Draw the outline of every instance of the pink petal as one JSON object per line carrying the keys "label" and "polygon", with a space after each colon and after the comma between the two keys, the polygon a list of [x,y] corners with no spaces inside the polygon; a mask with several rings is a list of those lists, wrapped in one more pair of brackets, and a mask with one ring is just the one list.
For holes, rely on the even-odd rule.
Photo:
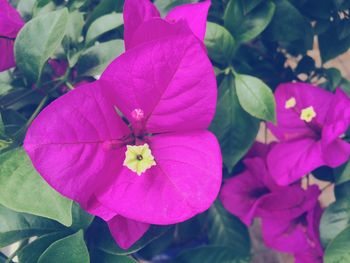
{"label": "pink petal", "polygon": [[332,167],[336,167],[344,163],[349,159],[350,153],[350,144],[347,142],[340,139],[340,136],[344,134],[348,128],[350,123],[350,100],[348,96],[339,88],[338,88],[333,98],[329,113],[326,119],[325,125],[322,131],[322,145],[324,158],[328,166]]}
{"label": "pink petal", "polygon": [[304,251],[308,248],[308,243],[304,228],[299,225],[293,226],[291,221],[286,221],[276,218],[274,219],[263,219],[262,224],[262,230],[263,238],[265,245],[281,252],[292,253],[296,253]]}
{"label": "pink petal", "polygon": [[348,161],[350,156],[350,145],[348,142],[344,141],[341,139],[337,139],[332,142],[327,144],[322,141],[323,155],[324,160],[326,165],[334,168],[339,166]]}
{"label": "pink petal", "polygon": [[306,193],[300,186],[296,185],[288,187],[283,187],[275,185],[270,186],[265,183],[266,179],[269,175],[261,158],[245,159],[245,164],[248,170],[239,175],[227,180],[222,188],[220,197],[226,209],[241,219],[245,224],[250,225],[253,217],[257,216],[265,218],[271,218],[288,219],[295,218],[302,214],[306,210],[313,208],[319,194],[318,187],[310,187]]}
{"label": "pink petal", "polygon": [[135,32],[142,23],[152,18],[156,17],[160,17],[160,13],[156,8],[151,2],[150,0],[125,0],[123,15],[124,17],[124,33],[125,49],[127,50],[131,47],[129,46]]}
{"label": "pink petal", "polygon": [[[320,192],[317,186],[312,186],[307,189],[308,190],[295,192],[297,202],[295,208],[290,209],[291,215],[294,213],[294,217],[287,216],[282,214],[269,217],[262,217],[262,230],[264,242],[267,246],[282,252],[293,253],[298,253],[308,250],[310,243],[310,237],[308,231],[310,221],[308,220],[310,215],[318,204],[318,197]],[[282,195],[280,195],[279,202],[282,204],[289,198]],[[284,213],[282,206],[280,211]],[[299,202],[302,198],[304,202]]]}
{"label": "pink petal", "polygon": [[350,124],[350,99],[345,93],[345,92],[338,88],[333,98],[331,106],[327,116],[324,128],[322,132],[322,138],[325,143],[329,143],[338,138],[345,133],[348,128]]}
{"label": "pink petal", "polygon": [[319,204],[316,204],[315,208],[309,212],[308,211],[307,218],[308,228],[307,232],[309,239],[309,244],[307,250],[296,254],[295,257],[295,263],[322,263],[323,254],[323,249],[320,242],[320,237],[319,231],[320,221],[322,213],[322,210]]}
{"label": "pink petal", "polygon": [[169,22],[161,18],[156,17],[149,20],[141,24],[134,33],[128,44],[129,49],[145,43],[157,40],[164,38],[173,37],[180,37],[180,35],[191,35],[192,33],[191,29],[188,27],[187,23],[183,20],[177,21],[179,22],[173,23]]}
{"label": "pink petal", "polygon": [[136,221],[118,215],[111,219],[108,223],[109,228],[112,235],[118,245],[123,249],[127,249],[133,245],[137,241],[146,233],[150,226],[149,224],[144,223]]}
{"label": "pink petal", "polygon": [[24,23],[20,15],[15,8],[13,8],[7,0],[0,0],[0,37],[15,38],[16,38],[17,34],[22,27],[23,27]]}
{"label": "pink petal", "polygon": [[270,173],[272,177],[273,177],[277,184],[282,185],[287,185],[296,181],[306,175],[312,171],[316,168],[321,166],[325,164],[323,157],[320,143],[312,139],[305,138],[298,140],[284,143],[280,143],[273,147],[268,156],[267,161]]}
{"label": "pink petal", "polygon": [[1,49],[0,56],[0,72],[4,71],[10,68],[15,66],[14,51],[14,41],[0,38],[0,51]]}
{"label": "pink petal", "polygon": [[243,161],[248,171],[264,183],[265,187],[272,191],[279,190],[281,187],[277,185],[276,184],[270,174],[267,167],[266,160],[266,156],[262,157],[247,158]]}
{"label": "pink petal", "polygon": [[244,172],[227,180],[226,180],[221,190],[220,197],[224,207],[231,213],[236,216],[240,218],[242,222],[249,226],[252,222],[253,218],[255,217],[255,213],[261,199],[260,195],[253,193],[258,193],[265,190],[268,194],[268,190],[260,178],[253,174],[248,171]]}
{"label": "pink petal", "polygon": [[[269,127],[275,136],[282,141],[305,137],[318,137],[310,126],[319,126],[320,130],[325,122],[325,121],[333,95],[329,92],[309,84],[303,83],[288,83],[279,85],[275,93],[277,118],[277,126],[270,123]],[[312,122],[308,124],[300,119],[300,114],[302,109],[309,107],[309,105],[313,107],[317,115]],[[285,102],[291,98],[295,98],[296,102],[296,107],[289,109],[285,109]]]}
{"label": "pink petal", "polygon": [[323,211],[320,205],[317,203],[314,208],[308,214],[307,216],[308,230],[309,239],[313,241],[310,243],[310,247],[317,252],[317,254],[322,256],[323,254],[323,249],[320,240],[320,229],[319,231],[320,226],[320,222]]}
{"label": "pink petal", "polygon": [[294,256],[295,260],[295,263],[323,263],[323,255],[316,252],[314,248],[309,248],[308,250],[298,253]]}
{"label": "pink petal", "polygon": [[104,221],[108,221],[110,220],[117,215],[114,211],[104,206],[97,200],[95,196],[91,197],[93,198],[90,198],[89,202],[86,204],[83,203],[84,206],[83,207],[87,212],[93,215],[96,215],[103,219]]}
{"label": "pink petal", "polygon": [[[31,159],[34,166],[47,182],[61,194],[78,202],[86,209],[90,211],[98,211],[95,201],[94,192],[105,183],[108,184],[112,177],[120,168],[117,164],[124,159],[125,148],[118,148],[118,140],[129,134],[129,130],[115,111],[113,104],[107,98],[102,96],[97,81],[77,88],[54,101],[39,114],[28,130],[24,143],[24,147]],[[101,217],[105,217],[103,212]]]}
{"label": "pink petal", "polygon": [[248,153],[246,154],[246,158],[250,158],[259,157],[264,158],[266,157],[268,153],[275,144],[276,143],[273,143],[267,144],[256,141],[250,149]]}
{"label": "pink petal", "polygon": [[216,81],[212,66],[202,46],[195,36],[190,34],[162,38],[133,48],[110,64],[101,77],[105,93],[126,117],[129,121],[133,122],[132,113],[136,108],[144,111],[146,131],[150,133],[155,133],[179,131],[184,131],[207,128],[214,114],[216,102]]}
{"label": "pink petal", "polygon": [[257,215],[265,219],[268,218],[277,218],[280,220],[287,220],[295,218],[301,215],[306,211],[312,210],[315,206],[315,203],[320,195],[320,191],[317,186],[310,186],[307,191],[303,189],[298,185],[293,185],[286,187],[281,187],[279,191],[273,192],[264,198],[259,207],[259,212],[258,210]]}
{"label": "pink petal", "polygon": [[211,133],[204,131],[199,131],[180,134],[157,135],[149,138],[148,142],[156,161],[157,165],[147,170],[140,176],[125,167],[120,172],[115,174],[115,181],[98,196],[100,202],[123,216],[137,221],[146,222],[152,224],[170,224],[183,221],[191,217],[208,209],[215,199],[220,189],[222,168],[220,151],[218,143],[216,139]]}
{"label": "pink petal", "polygon": [[204,40],[206,29],[206,24],[208,12],[211,4],[211,0],[207,0],[199,3],[193,3],[181,5],[176,7],[169,12],[166,17],[166,20],[174,22],[183,19],[185,20],[194,34],[202,41]]}

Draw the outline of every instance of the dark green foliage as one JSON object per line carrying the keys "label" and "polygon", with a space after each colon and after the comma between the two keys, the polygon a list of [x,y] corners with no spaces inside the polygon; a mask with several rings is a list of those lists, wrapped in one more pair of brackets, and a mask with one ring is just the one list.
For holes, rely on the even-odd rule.
{"label": "dark green foliage", "polygon": [[[225,262],[249,262],[252,253],[248,230],[238,219],[226,212],[218,200],[208,211],[185,222],[172,226],[154,226],[135,244],[128,250],[120,249],[114,241],[105,222],[86,213],[76,204],[60,196],[49,187],[34,170],[24,152],[18,148],[23,142],[24,135],[31,122],[47,104],[63,94],[63,87],[69,88],[84,80],[91,80],[100,75],[109,62],[124,51],[123,35],[122,0],[20,0],[12,1],[28,23],[17,38],[15,50],[18,68],[0,74],[0,246],[4,247],[18,241],[22,243],[16,254],[22,263],[44,262],[78,262],[108,263],[119,262],[133,263],[139,259],[154,260],[165,258],[164,262],[204,263]],[[225,178],[242,169],[242,159],[255,140],[261,121],[275,121],[275,104],[272,93],[279,83],[293,81],[321,82],[325,90],[334,91],[340,84],[350,95],[350,85],[337,68],[324,68],[323,64],[348,50],[350,46],[350,0],[213,0],[209,14],[205,44],[217,75],[218,89],[217,111],[210,128],[218,138],[223,156]],[[350,163],[336,169],[321,167],[313,172],[316,178],[335,184],[336,202],[324,210],[320,229],[322,242],[326,249],[325,262],[349,262],[350,218]],[[154,0],[163,15],[178,4],[194,2],[194,0]],[[62,76],[54,76],[52,69],[48,63],[48,59],[67,60],[68,68]],[[314,58],[308,52],[314,47],[314,39],[318,40],[322,64],[316,63]],[[7,257],[0,253],[0,262],[5,262]],[[34,242],[28,242],[30,237],[38,237]],[[295,65],[287,63],[292,57]]]}

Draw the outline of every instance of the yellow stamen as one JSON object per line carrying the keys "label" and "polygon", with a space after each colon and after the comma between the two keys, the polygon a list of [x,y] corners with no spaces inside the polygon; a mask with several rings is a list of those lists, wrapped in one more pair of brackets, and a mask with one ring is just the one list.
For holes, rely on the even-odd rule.
{"label": "yellow stamen", "polygon": [[148,169],[155,165],[156,165],[156,163],[153,156],[148,144],[144,144],[142,145],[127,145],[127,150],[125,153],[125,159],[123,165],[127,167],[132,171],[137,173],[138,177],[139,176]]}
{"label": "yellow stamen", "polygon": [[291,98],[287,100],[285,104],[285,108],[288,109],[292,108],[296,106],[296,99],[293,97],[291,97]]}
{"label": "yellow stamen", "polygon": [[313,118],[317,115],[313,107],[312,106],[308,106],[310,107],[304,108],[301,112],[300,119],[306,122],[311,122]]}

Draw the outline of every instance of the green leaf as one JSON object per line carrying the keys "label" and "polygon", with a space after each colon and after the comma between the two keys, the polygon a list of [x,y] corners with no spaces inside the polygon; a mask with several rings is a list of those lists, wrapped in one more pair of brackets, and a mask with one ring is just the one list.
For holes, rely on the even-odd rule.
{"label": "green leaf", "polygon": [[162,16],[164,16],[172,9],[177,6],[182,5],[188,3],[193,3],[198,1],[196,0],[155,0],[154,3],[156,5]]}
{"label": "green leaf", "polygon": [[324,246],[327,246],[331,241],[333,239],[342,231],[349,226],[350,220],[350,203],[347,199],[342,198],[333,203],[325,209],[323,213],[321,218],[320,229],[320,235],[321,241]]}
{"label": "green leaf", "polygon": [[241,0],[242,2],[243,9],[245,14],[249,13],[251,11],[263,1],[264,0]]}
{"label": "green leaf", "polygon": [[350,7],[350,1],[348,0],[333,0],[334,3],[338,10],[342,10],[347,9]]}
{"label": "green leaf", "polygon": [[217,201],[209,208],[208,219],[208,227],[209,225],[208,233],[210,244],[214,245],[223,246],[227,246],[238,255],[242,257],[248,257],[250,253],[250,243],[249,234],[247,228],[239,219],[228,213],[220,203]]}
{"label": "green leaf", "polygon": [[17,10],[18,10],[21,16],[22,17],[26,19],[26,20],[31,17],[33,12],[34,6],[37,0],[20,0],[17,6]]}
{"label": "green leaf", "polygon": [[[183,238],[179,232],[181,231],[180,228],[181,223],[175,227],[170,228],[167,232],[155,240],[151,242],[143,248],[137,252],[143,259],[151,261],[154,256],[160,254],[168,248],[172,243],[174,239],[174,232],[176,227],[177,229],[177,238],[183,240],[181,241],[187,242]],[[190,221],[191,220],[188,220],[183,223]]]}
{"label": "green leaf", "polygon": [[230,73],[229,75],[225,75],[220,85],[218,102],[215,116],[210,128],[216,135],[220,143],[223,156],[223,160],[230,172],[238,161],[244,156],[255,140],[259,127],[259,121],[250,115],[240,106],[237,95],[236,88],[234,82],[233,75]]}
{"label": "green leaf", "polygon": [[55,263],[60,263],[64,262],[75,263],[89,263],[90,261],[88,250],[85,243],[83,231],[81,230],[74,234],[66,237],[55,242],[49,246],[39,258],[38,263],[48,263],[46,262]]}
{"label": "green leaf", "polygon": [[80,58],[76,66],[78,71],[79,75],[90,76],[96,76],[101,74],[111,61],[124,52],[124,44],[122,40],[113,40],[107,42],[101,43],[97,43],[85,51]]}
{"label": "green leaf", "polygon": [[206,31],[205,42],[209,56],[213,60],[217,63],[226,65],[230,64],[234,54],[235,47],[235,43],[234,39],[230,33],[222,26],[218,24],[214,23],[208,22]]}
{"label": "green leaf", "polygon": [[19,33],[16,39],[15,46],[15,54],[17,66],[31,82],[36,82],[40,80],[42,70],[46,62],[54,53],[60,44],[64,36],[68,19],[68,12],[66,8],[60,10],[44,14],[37,17],[28,22]]}
{"label": "green leaf", "polygon": [[69,10],[76,10],[80,8],[86,4],[89,4],[89,1],[83,0],[69,0],[68,4],[69,8]]}
{"label": "green leaf", "polygon": [[312,171],[312,175],[319,180],[331,182],[333,182],[335,181],[333,169],[327,166],[322,166]]}
{"label": "green leaf", "polygon": [[40,103],[44,96],[42,94],[38,93],[34,93],[29,94],[23,99],[18,100],[17,98],[23,95],[23,93],[29,92],[28,91],[28,90],[24,88],[15,88],[9,93],[0,98],[0,105],[7,105],[9,101],[10,102],[13,101],[17,101],[14,103],[12,103],[5,108],[9,109],[18,110],[26,106],[32,105],[36,105]]}
{"label": "green leaf", "polygon": [[15,149],[0,155],[0,182],[1,188],[0,195],[0,203],[5,206],[15,211],[24,212],[53,219],[67,226],[72,225],[72,216],[71,211],[72,201],[63,197],[49,186],[34,169],[29,158],[22,149]]}
{"label": "green leaf", "polygon": [[36,3],[36,7],[40,7],[38,8],[43,7],[46,5],[50,2],[52,1],[50,0],[37,0]]}
{"label": "green leaf", "polygon": [[350,227],[348,227],[345,229],[334,238],[328,246],[325,251],[324,259],[324,263],[335,263],[350,262],[350,249],[349,251],[350,243]]}
{"label": "green leaf", "polygon": [[235,84],[236,86],[238,99],[243,109],[253,116],[267,121],[276,122],[275,101],[274,96],[271,90],[264,82],[259,79],[252,76],[236,74],[235,77]]}
{"label": "green leaf", "polygon": [[87,32],[86,37],[86,43],[89,44],[103,34],[111,30],[115,29],[123,24],[123,15],[120,13],[110,13],[112,14],[105,15],[100,17],[93,22],[90,26]]}
{"label": "green leaf", "polygon": [[6,134],[5,130],[5,126],[2,119],[1,115],[1,111],[0,114],[0,137],[4,137]]}
{"label": "green leaf", "polygon": [[327,31],[323,33],[318,36],[320,51],[323,64],[324,63],[336,57],[345,52],[349,49],[350,45],[350,36],[348,36],[342,39],[339,39],[337,32],[333,24]]}
{"label": "green leaf", "polygon": [[340,40],[342,40],[349,36],[350,34],[350,20],[348,19],[344,20],[339,21],[339,23],[337,27],[337,33]]}
{"label": "green leaf", "polygon": [[16,132],[25,124],[27,120],[23,117],[23,115],[14,110],[10,109],[6,109],[8,110],[3,110],[1,113],[3,122],[5,126],[5,132],[10,135],[15,133]]}
{"label": "green leaf", "polygon": [[82,13],[77,11],[75,11],[69,14],[69,15],[67,27],[66,31],[66,35],[63,40],[63,43],[62,43],[69,65],[70,68],[74,67],[78,60],[81,53],[81,44],[79,43],[83,42],[83,39],[82,32],[84,24],[84,18]]}
{"label": "green leaf", "polygon": [[76,11],[69,13],[68,21],[66,29],[66,36],[69,40],[70,42],[77,43],[79,42],[80,38],[82,35],[82,31],[84,24],[84,17],[82,13],[77,11]]}
{"label": "green leaf", "polygon": [[74,202],[72,207],[72,211],[73,223],[70,227],[72,229],[76,231],[80,230],[81,229],[87,229],[93,221],[94,217],[94,216],[84,211],[78,204]]}
{"label": "green leaf", "polygon": [[102,220],[96,219],[92,225],[89,229],[88,237],[91,237],[91,242],[93,242],[95,248],[110,254],[119,255],[127,255],[136,252],[144,247],[154,240],[155,240],[161,236],[169,230],[169,227],[163,226],[152,226],[142,238],[136,242],[133,246],[126,250],[123,249],[118,246],[111,235],[107,225]]}
{"label": "green leaf", "polygon": [[242,3],[245,1],[241,0],[230,0],[226,9],[224,17],[224,22],[225,26],[232,34],[237,41],[242,42],[246,42],[251,40],[258,36],[262,32],[263,32],[271,20],[275,11],[275,4],[270,1],[265,1],[263,2],[248,13],[246,13],[246,7]]}
{"label": "green leaf", "polygon": [[287,0],[280,0],[276,2],[276,11],[270,24],[265,32],[266,38],[271,41],[284,41],[288,42],[304,38],[310,30],[311,26],[310,24],[298,10]]}
{"label": "green leaf", "polygon": [[136,263],[139,261],[134,260],[132,257],[119,255],[115,255],[104,252],[99,250],[96,250],[92,252],[92,262],[99,263]]}
{"label": "green leaf", "polygon": [[59,232],[55,233],[51,233],[40,237],[35,240],[27,245],[22,249],[18,252],[17,257],[18,255],[19,262],[32,263],[37,263],[39,258],[42,254],[51,244],[59,239],[60,239],[67,235],[67,233],[63,232]]}
{"label": "green leaf", "polygon": [[[343,91],[346,92],[347,95],[350,96],[350,81],[343,77],[341,82],[340,84]],[[347,138],[350,134],[350,129],[349,132],[346,132]]]}
{"label": "green leaf", "polygon": [[112,12],[122,12],[124,1],[106,0],[101,0],[103,1],[99,1],[99,3],[94,9],[91,13],[86,23],[85,28],[86,29],[90,27],[91,23],[100,17],[104,15],[108,14]]}
{"label": "green leaf", "polygon": [[315,70],[316,67],[315,62],[313,58],[307,55],[305,55],[299,62],[297,68],[295,69],[296,73],[309,73],[314,70]]}
{"label": "green leaf", "polygon": [[336,183],[339,184],[345,183],[350,181],[350,161],[347,162],[347,163],[335,169],[336,179]]}
{"label": "green leaf", "polygon": [[242,258],[235,253],[237,252],[227,247],[213,246],[204,246],[199,248],[190,249],[184,252],[177,257],[174,262],[177,263],[211,263],[215,262],[230,263],[248,263],[250,258]]}
{"label": "green leaf", "polygon": [[184,242],[193,240],[203,235],[203,223],[206,219],[206,213],[202,213],[190,219],[176,225],[176,239],[184,241]]}
{"label": "green leaf", "polygon": [[0,96],[6,95],[12,88],[12,86],[10,84],[6,83],[4,83],[0,81]]}
{"label": "green leaf", "polygon": [[6,262],[7,258],[5,254],[4,256],[4,254],[0,252],[0,262],[3,263],[8,263]]}
{"label": "green leaf", "polygon": [[64,229],[62,226],[54,221],[49,220],[31,215],[23,213],[18,213],[0,205],[0,247],[4,247],[9,245],[20,240],[34,236],[46,234],[47,233]]}
{"label": "green leaf", "polygon": [[337,87],[341,86],[342,79],[342,75],[339,69],[335,68],[328,68],[326,69],[325,70],[326,77],[328,80],[327,87],[330,91],[334,92]]}

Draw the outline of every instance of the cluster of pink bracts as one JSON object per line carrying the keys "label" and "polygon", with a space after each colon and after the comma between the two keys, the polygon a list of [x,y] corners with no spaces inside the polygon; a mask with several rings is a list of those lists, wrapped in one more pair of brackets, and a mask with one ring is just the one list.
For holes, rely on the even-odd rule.
{"label": "cluster of pink bracts", "polygon": [[275,97],[277,105],[277,125],[267,124],[279,142],[268,145],[256,143],[247,155],[244,161],[246,168],[244,172],[226,181],[221,191],[220,196],[225,208],[233,214],[239,217],[246,225],[250,225],[254,217],[262,218],[262,233],[266,245],[279,251],[295,254],[296,263],[311,263],[322,262],[323,251],[319,239],[319,224],[322,211],[318,201],[320,191],[316,185],[307,185],[306,189],[301,187],[301,179],[317,168],[324,166],[337,167],[348,160],[350,153],[350,144],[341,139],[350,124],[350,101],[348,97],[341,89],[337,89],[335,94],[309,84],[299,83],[280,84],[275,93]]}
{"label": "cluster of pink bracts", "polygon": [[[126,0],[124,8],[124,36],[126,51],[109,65],[99,80],[80,86],[56,100],[43,110],[30,126],[25,139],[24,146],[36,169],[49,184],[63,195],[76,201],[89,212],[104,219],[117,243],[123,248],[128,248],[146,232],[151,224],[164,225],[182,222],[208,209],[220,192],[222,177],[222,163],[219,145],[214,136],[206,130],[212,119],[215,111],[217,90],[215,75],[203,44],[210,1],[176,7],[163,19],[155,7],[149,0]],[[322,210],[318,202],[320,191],[316,185],[301,187],[301,178],[320,166],[336,167],[347,161],[350,154],[350,145],[341,138],[350,124],[350,100],[340,88],[334,94],[312,85],[300,83],[280,84],[275,93],[277,108],[277,124],[267,124],[279,142],[268,145],[256,143],[244,160],[246,168],[244,172],[225,181],[220,196],[225,208],[249,226],[255,216],[262,219],[263,235],[266,245],[277,250],[295,254],[297,262],[322,262],[323,251],[319,239],[318,228]],[[0,0],[0,48],[0,71],[14,66],[13,45],[15,38],[23,23],[17,12],[4,0]],[[141,173],[135,171],[126,164],[134,145],[147,148],[147,157],[152,165],[144,166]],[[137,156],[137,160],[141,161],[146,153],[141,151]]]}
{"label": "cluster of pink bracts", "polygon": [[[121,247],[128,248],[146,232],[151,224],[166,225],[184,221],[208,209],[218,195],[222,179],[222,163],[219,145],[214,135],[206,130],[214,116],[217,90],[215,75],[203,44],[209,1],[181,6],[174,9],[163,19],[156,8],[148,1],[126,0],[124,10],[124,36],[126,52],[111,63],[97,81],[80,86],[53,102],[40,113],[29,128],[23,145],[35,167],[46,181],[60,193],[76,201],[87,211],[104,219],[108,224],[114,238]],[[129,155],[133,155],[133,149],[147,149],[134,156],[136,160],[153,163],[138,173],[125,164]]]}

